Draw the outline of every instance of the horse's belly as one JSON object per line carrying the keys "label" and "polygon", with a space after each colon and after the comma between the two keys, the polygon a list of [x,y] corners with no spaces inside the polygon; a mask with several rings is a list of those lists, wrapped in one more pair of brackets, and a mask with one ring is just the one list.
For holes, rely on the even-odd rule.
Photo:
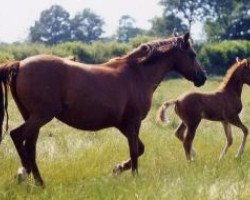
{"label": "horse's belly", "polygon": [[78,129],[85,130],[98,130],[109,127],[113,127],[117,125],[119,120],[119,117],[113,113],[109,111],[100,110],[99,112],[93,112],[90,110],[89,112],[83,111],[79,111],[79,110],[75,112],[69,111],[63,112],[56,116],[56,118],[70,126],[71,126]]}

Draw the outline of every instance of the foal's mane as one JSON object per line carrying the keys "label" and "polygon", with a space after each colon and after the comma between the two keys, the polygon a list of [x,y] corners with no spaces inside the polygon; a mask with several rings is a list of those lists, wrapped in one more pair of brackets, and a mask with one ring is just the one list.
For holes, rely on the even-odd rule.
{"label": "foal's mane", "polygon": [[221,84],[219,87],[219,89],[223,89],[232,78],[234,74],[241,65],[242,67],[242,64],[247,64],[247,60],[245,58],[243,61],[234,63],[227,71]]}

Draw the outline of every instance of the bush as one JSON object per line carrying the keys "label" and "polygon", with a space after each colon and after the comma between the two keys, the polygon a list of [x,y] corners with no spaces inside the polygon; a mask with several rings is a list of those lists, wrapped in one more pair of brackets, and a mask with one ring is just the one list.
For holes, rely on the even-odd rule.
{"label": "bush", "polygon": [[66,43],[59,44],[53,47],[53,51],[52,49],[53,54],[63,57],[67,57],[73,55],[77,57],[77,59],[87,63],[93,63],[93,60],[91,52],[90,45],[85,44],[81,42],[64,42]]}
{"label": "bush", "polygon": [[118,43],[113,41],[109,42],[103,42],[99,41],[92,44],[85,44],[81,42],[68,42],[54,46],[53,50],[53,54],[65,57],[72,55],[76,56],[80,61],[87,63],[101,63],[105,62],[111,58],[119,56],[121,56],[127,53],[131,48],[128,44]]}
{"label": "bush", "polygon": [[130,40],[130,45],[131,43],[132,48],[135,48],[139,46],[140,44],[152,41],[158,39],[155,37],[144,35],[140,35],[138,36],[137,36],[133,38]]}
{"label": "bush", "polygon": [[7,61],[14,60],[14,56],[10,53],[4,52],[0,52],[0,63],[3,63]]}
{"label": "bush", "polygon": [[201,48],[198,53],[200,59],[206,70],[209,74],[224,75],[227,69],[234,63],[235,63],[235,58],[237,57],[241,58],[245,58],[249,57],[250,53],[250,42],[248,41],[236,40],[238,41],[225,41],[218,43],[212,43],[204,44]]}
{"label": "bush", "polygon": [[40,54],[51,54],[51,52],[50,48],[47,48],[44,44],[36,43],[32,44],[20,43],[16,43],[12,44],[4,44],[0,45],[0,53],[6,53],[12,55],[13,55],[14,59],[18,60],[22,60],[30,56]]}

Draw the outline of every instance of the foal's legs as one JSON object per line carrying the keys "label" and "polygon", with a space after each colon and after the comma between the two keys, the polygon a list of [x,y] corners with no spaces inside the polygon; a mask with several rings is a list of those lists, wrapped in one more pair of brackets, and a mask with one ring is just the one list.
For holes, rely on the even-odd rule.
{"label": "foal's legs", "polygon": [[230,146],[232,145],[233,141],[231,126],[228,122],[222,122],[223,127],[225,132],[226,138],[226,144],[219,158],[220,161],[223,158],[227,151]]}
{"label": "foal's legs", "polygon": [[240,147],[239,146],[238,153],[237,152],[236,157],[238,157],[242,155],[244,151],[247,137],[248,135],[248,129],[241,121],[238,115],[236,118],[230,121],[230,123],[240,128],[242,131],[244,135],[243,136]]}
{"label": "foal's legs", "polygon": [[187,133],[183,141],[183,145],[185,152],[187,160],[189,161],[193,160],[192,149],[192,143],[195,136],[196,130],[198,126],[200,120],[196,123],[188,124],[187,127]]}
{"label": "foal's legs", "polygon": [[43,185],[43,182],[38,169],[35,161],[36,143],[40,127],[47,123],[48,122],[53,118],[51,117],[44,117],[31,115],[27,121],[17,128],[11,131],[11,137],[14,143],[18,153],[20,157],[23,168],[18,175],[18,177],[20,181],[26,178],[26,174],[32,172],[34,176],[34,178],[37,184],[42,185]]}
{"label": "foal's legs", "polygon": [[[185,132],[187,128],[185,124],[183,123],[185,122],[181,122],[177,128],[175,132],[175,136],[182,142],[184,141],[185,136]],[[196,155],[196,153],[194,149],[192,147],[191,150],[191,156],[193,159]]]}
{"label": "foal's legs", "polygon": [[182,121],[177,128],[175,132],[175,136],[181,141],[183,142],[184,138],[184,134],[186,129],[186,126],[185,125]]}

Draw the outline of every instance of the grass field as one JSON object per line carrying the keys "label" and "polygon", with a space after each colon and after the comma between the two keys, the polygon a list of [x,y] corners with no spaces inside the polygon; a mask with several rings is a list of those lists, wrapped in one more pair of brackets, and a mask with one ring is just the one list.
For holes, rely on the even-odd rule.
{"label": "grass field", "polygon": [[[230,200],[235,199],[250,199],[250,151],[248,142],[246,150],[241,159],[234,158],[240,143],[241,133],[239,129],[233,128],[234,142],[224,160],[218,163],[218,158],[225,142],[225,138],[222,126],[219,122],[202,121],[198,129],[194,144],[197,154],[197,158],[195,162],[188,163],[185,158],[184,151],[181,144],[174,136],[174,131],[179,121],[172,108],[168,110],[171,123],[160,125],[155,123],[155,112],[164,100],[177,97],[184,92],[194,90],[210,91],[218,87],[220,78],[210,78],[204,87],[197,89],[189,82],[180,79],[163,82],[155,93],[152,108],[147,118],[143,121],[140,136],[145,145],[145,153],[139,160],[139,176],[133,177],[129,171],[117,176],[112,175],[112,169],[119,162],[128,159],[128,147],[126,139],[115,129],[107,129],[93,133],[85,132],[73,129],[55,120],[42,128],[38,142],[38,154],[37,161],[46,185],[45,190],[35,186],[32,178],[19,185],[14,177],[20,162],[9,135],[5,135],[4,140],[0,146],[0,199],[66,199],[118,199],[165,199],[170,200],[183,199],[187,200],[206,199]],[[243,122],[250,128],[250,89],[245,85],[242,98],[244,107],[240,115]],[[21,118],[10,98],[9,112],[10,116],[10,129],[15,127],[21,123]]]}

